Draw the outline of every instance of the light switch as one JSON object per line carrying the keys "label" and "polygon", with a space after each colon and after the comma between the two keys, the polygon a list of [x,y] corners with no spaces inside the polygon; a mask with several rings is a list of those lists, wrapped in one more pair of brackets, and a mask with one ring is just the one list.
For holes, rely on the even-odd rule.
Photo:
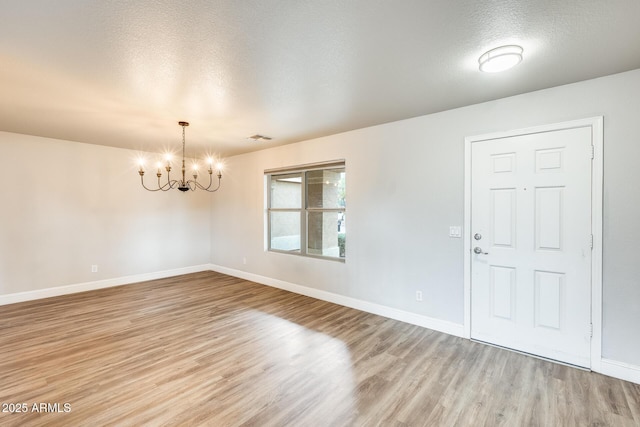
{"label": "light switch", "polygon": [[461,231],[461,227],[459,226],[450,226],[449,231],[449,237],[457,238],[461,238],[462,236]]}

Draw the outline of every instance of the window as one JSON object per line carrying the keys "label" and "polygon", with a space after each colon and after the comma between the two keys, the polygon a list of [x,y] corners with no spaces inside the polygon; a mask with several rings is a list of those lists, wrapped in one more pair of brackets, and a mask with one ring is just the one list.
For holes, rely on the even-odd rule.
{"label": "window", "polygon": [[268,250],[292,253],[302,255],[345,260],[346,225],[345,198],[345,161],[335,161],[326,163],[293,167],[282,169],[265,171],[268,189],[267,196]]}

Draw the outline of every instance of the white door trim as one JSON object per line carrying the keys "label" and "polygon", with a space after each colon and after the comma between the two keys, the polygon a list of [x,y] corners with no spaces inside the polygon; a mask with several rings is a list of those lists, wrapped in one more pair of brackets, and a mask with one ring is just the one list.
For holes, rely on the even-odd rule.
{"label": "white door trim", "polygon": [[592,206],[591,215],[592,220],[593,246],[591,275],[592,279],[591,290],[591,312],[593,331],[593,335],[591,343],[591,370],[601,372],[602,320],[602,234],[603,220],[602,216],[603,208],[603,116],[589,118],[508,131],[465,137],[464,227],[464,338],[471,337],[471,199],[471,147],[473,143],[483,141],[537,133],[585,127],[590,127],[592,131],[592,141],[594,148],[594,156],[592,174]]}

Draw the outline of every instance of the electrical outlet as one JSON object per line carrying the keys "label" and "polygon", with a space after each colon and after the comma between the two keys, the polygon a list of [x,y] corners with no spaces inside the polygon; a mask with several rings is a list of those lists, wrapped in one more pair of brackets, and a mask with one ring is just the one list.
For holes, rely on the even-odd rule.
{"label": "electrical outlet", "polygon": [[462,227],[458,226],[450,226],[449,229],[449,237],[457,238],[461,238],[462,236]]}
{"label": "electrical outlet", "polygon": [[97,273],[98,271],[98,265],[91,265],[91,272],[93,273]]}
{"label": "electrical outlet", "polygon": [[416,291],[416,301],[423,301],[423,298],[422,291]]}

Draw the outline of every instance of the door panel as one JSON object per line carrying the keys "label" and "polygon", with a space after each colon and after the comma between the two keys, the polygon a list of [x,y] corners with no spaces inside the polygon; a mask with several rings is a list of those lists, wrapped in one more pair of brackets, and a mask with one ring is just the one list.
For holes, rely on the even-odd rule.
{"label": "door panel", "polygon": [[562,310],[565,305],[562,301],[564,274],[536,271],[535,273],[535,326],[551,328],[557,330],[561,330],[560,319],[562,315]]}
{"label": "door panel", "polygon": [[511,268],[491,266],[491,283],[492,313],[494,317],[510,320],[513,320],[513,313],[515,308],[514,304],[515,300],[515,269]]}
{"label": "door panel", "polygon": [[564,187],[535,188],[535,207],[536,211],[534,228],[536,239],[536,250],[547,250],[562,251],[562,246],[561,242],[562,236],[563,211],[562,207],[563,203],[563,195]]}
{"label": "door panel", "polygon": [[472,239],[472,248],[479,248],[471,256],[471,337],[476,339],[581,366],[590,366],[591,256],[591,128],[585,127],[474,142],[471,147],[471,235],[481,237]]}
{"label": "door panel", "polygon": [[514,188],[507,189],[491,189],[491,196],[492,202],[490,215],[492,219],[492,228],[491,235],[493,239],[493,246],[499,246],[509,248],[515,247],[516,227],[516,192]]}

